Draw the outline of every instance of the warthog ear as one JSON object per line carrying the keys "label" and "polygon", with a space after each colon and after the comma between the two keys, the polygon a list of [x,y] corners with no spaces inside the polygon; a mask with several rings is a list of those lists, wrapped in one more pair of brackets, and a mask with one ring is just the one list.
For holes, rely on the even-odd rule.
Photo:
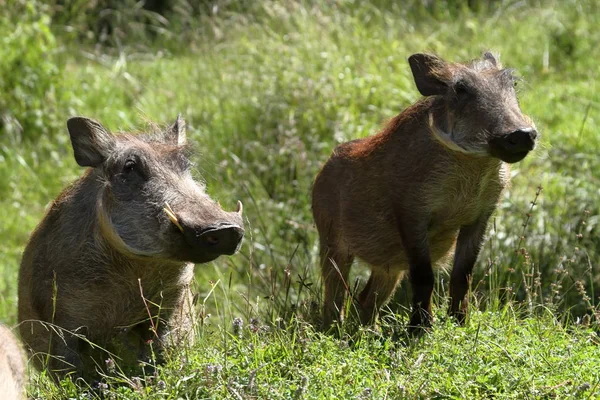
{"label": "warthog ear", "polygon": [[498,67],[498,64],[497,59],[492,52],[488,51],[483,54],[483,59],[489,61],[493,66]]}
{"label": "warthog ear", "polygon": [[447,84],[441,79],[441,75],[444,69],[446,63],[441,59],[433,55],[420,53],[411,55],[408,60],[411,68],[416,86],[420,93],[424,96],[441,95],[446,93],[447,89]]}
{"label": "warthog ear", "polygon": [[186,136],[186,125],[184,120],[180,113],[177,118],[174,124],[169,127],[166,132],[165,135],[167,142],[174,144],[180,145],[184,145],[187,141]]}
{"label": "warthog ear", "polygon": [[74,157],[79,165],[85,167],[95,167],[101,164],[107,159],[115,144],[114,136],[107,131],[100,123],[91,119],[83,117],[72,117],[67,122],[67,126],[70,136],[74,152]]}

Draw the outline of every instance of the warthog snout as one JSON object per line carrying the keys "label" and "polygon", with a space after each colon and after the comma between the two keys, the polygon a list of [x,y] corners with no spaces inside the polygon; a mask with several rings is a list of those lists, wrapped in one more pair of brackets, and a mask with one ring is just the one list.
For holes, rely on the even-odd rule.
{"label": "warthog snout", "polygon": [[225,212],[221,211],[212,216],[198,215],[185,210],[178,214],[167,202],[163,210],[176,228],[183,236],[182,242],[183,246],[178,256],[185,260],[200,263],[211,261],[222,255],[233,255],[239,250],[245,232],[243,228],[242,203],[238,200],[238,210],[233,212]]}
{"label": "warthog snout", "polygon": [[490,140],[491,154],[509,163],[514,163],[522,160],[528,153],[534,149],[536,141],[538,135],[536,130],[530,127],[526,128],[521,128],[501,137],[497,137]]}
{"label": "warthog snout", "polygon": [[238,251],[244,236],[244,229],[238,225],[227,222],[220,223],[203,229],[191,226],[182,225],[186,242],[191,246],[202,252],[216,256],[221,255],[232,255]]}

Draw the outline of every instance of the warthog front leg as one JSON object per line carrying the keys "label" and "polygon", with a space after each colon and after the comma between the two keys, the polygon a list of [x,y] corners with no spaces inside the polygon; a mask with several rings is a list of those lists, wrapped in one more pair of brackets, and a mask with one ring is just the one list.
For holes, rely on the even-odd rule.
{"label": "warthog front leg", "polygon": [[409,330],[414,332],[422,327],[426,327],[430,326],[432,321],[431,304],[431,299],[434,283],[434,277],[430,254],[426,221],[419,221],[406,214],[398,216],[398,227],[405,253],[408,259],[409,265],[409,273],[410,281],[413,293],[412,306],[412,316],[409,323]]}
{"label": "warthog front leg", "polygon": [[473,269],[481,249],[484,239],[486,229],[491,213],[486,213],[479,218],[474,224],[461,227],[457,243],[450,283],[450,293],[451,301],[449,314],[457,319],[460,324],[464,324],[468,308],[468,298],[467,293],[469,289]]}

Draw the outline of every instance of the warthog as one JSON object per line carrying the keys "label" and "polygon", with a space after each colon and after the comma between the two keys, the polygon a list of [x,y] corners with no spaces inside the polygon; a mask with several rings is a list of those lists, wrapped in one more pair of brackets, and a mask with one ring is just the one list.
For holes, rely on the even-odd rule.
{"label": "warthog", "polygon": [[481,248],[489,218],[496,208],[500,194],[509,181],[509,163],[519,162],[535,147],[537,132],[533,122],[521,112],[514,87],[516,80],[511,69],[502,69],[492,54],[486,52],[482,58],[465,64],[448,63],[433,55],[415,54],[408,59],[418,91],[425,97],[392,119],[379,134],[338,145],[315,179],[312,195],[312,209],[320,239],[320,252],[325,290],[324,326],[328,327],[340,317],[348,287],[347,282],[351,264],[356,256],[370,265],[371,276],[357,299],[361,323],[373,323],[379,308],[389,300],[405,271],[409,272],[413,294],[410,327],[423,327],[431,324],[431,298],[434,281],[432,265],[446,256],[455,248],[454,263],[450,283],[451,304],[449,312],[463,322],[467,308],[467,293],[473,268]]}
{"label": "warthog", "polygon": [[3,399],[11,400],[24,399],[25,395],[26,369],[26,363],[24,353],[18,340],[8,327],[0,324],[0,392]]}
{"label": "warthog", "polygon": [[19,278],[19,316],[21,337],[33,352],[37,367],[45,365],[59,376],[74,369],[81,376],[94,373],[95,364],[102,366],[109,356],[90,343],[109,351],[121,360],[120,365],[126,366],[148,358],[150,340],[159,346],[189,340],[194,317],[190,287],[193,276],[193,263],[204,263],[215,259],[220,255],[232,255],[239,249],[244,234],[241,204],[236,212],[226,212],[208,196],[203,186],[192,178],[185,134],[185,123],[181,117],[165,131],[154,129],[151,133],[113,135],[97,122],[87,118],[77,117],[68,120],[67,125],[77,163],[83,167],[92,167],[60,194],[32,235],[23,255]]}

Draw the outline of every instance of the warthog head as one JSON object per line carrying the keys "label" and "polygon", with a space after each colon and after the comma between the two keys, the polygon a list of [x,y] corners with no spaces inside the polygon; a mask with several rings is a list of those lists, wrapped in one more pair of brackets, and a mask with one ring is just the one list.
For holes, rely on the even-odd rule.
{"label": "warthog head", "polygon": [[238,211],[226,212],[208,196],[203,185],[194,180],[190,171],[192,166],[187,154],[190,148],[186,145],[185,124],[181,116],[167,130],[146,134],[110,134],[99,122],[83,117],[73,117],[67,122],[76,160],[79,165],[94,168],[89,172],[100,185],[98,192],[89,194],[97,197],[96,208],[98,231],[113,247],[129,256],[158,258],[162,259],[200,263],[211,261],[221,255],[232,255],[239,249],[244,233],[242,217],[242,205],[238,201]]}
{"label": "warthog head", "polygon": [[420,93],[425,96],[439,96],[440,100],[430,115],[430,126],[436,138],[453,150],[474,155],[495,157],[509,163],[519,162],[535,147],[538,134],[532,121],[521,112],[515,89],[517,80],[510,69],[502,69],[495,57],[489,51],[480,59],[464,64],[446,62],[436,56],[424,54],[414,54],[409,59],[415,82]]}

